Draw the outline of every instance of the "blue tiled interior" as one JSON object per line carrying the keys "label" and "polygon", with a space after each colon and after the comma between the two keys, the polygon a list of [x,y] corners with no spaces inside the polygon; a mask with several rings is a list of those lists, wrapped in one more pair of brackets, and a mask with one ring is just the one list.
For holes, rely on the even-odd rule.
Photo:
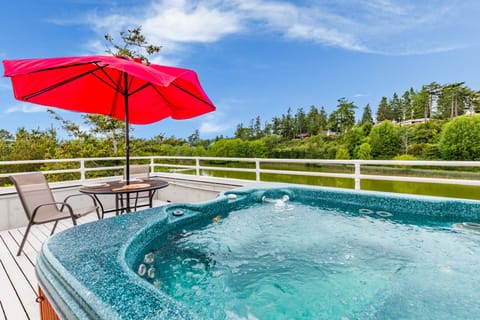
{"label": "blue tiled interior", "polygon": [[[265,197],[275,199],[288,195],[290,200],[331,208],[338,206],[349,207],[354,214],[364,210],[394,212],[393,220],[402,217],[420,224],[430,219],[445,219],[453,223],[467,221],[478,222],[480,215],[480,202],[476,201],[431,197],[425,197],[318,187],[281,184],[255,184],[248,187],[238,188],[221,194],[214,200],[200,204],[174,204],[81,225],[64,231],[52,237],[45,242],[39,255],[36,269],[40,284],[46,293],[57,312],[62,318],[75,319],[196,319],[197,317],[184,307],[143,280],[133,270],[141,252],[148,252],[148,246],[152,241],[169,230],[193,223],[200,219],[215,217],[260,201]],[[177,217],[172,214],[179,210],[184,214]]]}

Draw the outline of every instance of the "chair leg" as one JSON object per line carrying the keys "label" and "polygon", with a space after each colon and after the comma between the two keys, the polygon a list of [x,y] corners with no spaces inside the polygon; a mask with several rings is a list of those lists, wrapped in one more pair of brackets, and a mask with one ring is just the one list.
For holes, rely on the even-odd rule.
{"label": "chair leg", "polygon": [[136,195],[134,207],[134,211],[136,212],[137,211],[137,207],[139,195],[139,192],[137,192]]}
{"label": "chair leg", "polygon": [[58,220],[56,220],[53,227],[51,232],[50,235],[51,237],[53,235],[58,223]]}
{"label": "chair leg", "polygon": [[18,251],[17,254],[17,256],[21,256],[20,255],[23,249],[23,247],[26,241],[28,233],[29,233],[30,229],[33,224],[30,220],[29,223],[27,227],[23,238]]}

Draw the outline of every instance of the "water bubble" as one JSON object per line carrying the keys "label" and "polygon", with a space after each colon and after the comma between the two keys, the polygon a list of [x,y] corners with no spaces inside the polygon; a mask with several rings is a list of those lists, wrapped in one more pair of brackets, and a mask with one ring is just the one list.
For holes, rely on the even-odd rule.
{"label": "water bubble", "polygon": [[237,195],[235,194],[229,194],[228,193],[227,198],[231,200],[237,199]]}
{"label": "water bubble", "polygon": [[143,263],[139,265],[138,268],[137,272],[140,276],[144,276],[146,272],[147,268],[145,264],[144,265]]}
{"label": "water bubble", "polygon": [[393,214],[389,212],[385,211],[378,211],[376,212],[379,216],[384,217],[391,217]]}
{"label": "water bubble", "polygon": [[364,214],[372,214],[373,212],[372,210],[365,208],[361,208],[363,209],[359,209],[359,213]]}
{"label": "water bubble", "polygon": [[155,277],[155,268],[152,267],[148,269],[147,273],[147,277],[150,279],[156,278]]}
{"label": "water bubble", "polygon": [[282,202],[283,200],[285,202],[290,200],[289,196],[288,195],[284,195],[282,198]]}
{"label": "water bubble", "polygon": [[144,263],[149,264],[153,263],[154,261],[155,256],[153,252],[146,254],[144,257]]}

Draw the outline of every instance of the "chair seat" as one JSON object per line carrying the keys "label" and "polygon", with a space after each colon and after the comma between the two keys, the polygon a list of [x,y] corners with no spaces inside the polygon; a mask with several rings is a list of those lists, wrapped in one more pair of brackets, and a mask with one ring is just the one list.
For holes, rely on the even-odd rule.
{"label": "chair seat", "polygon": [[37,214],[34,218],[32,222],[35,224],[40,224],[63,219],[71,218],[70,212],[66,211],[60,211],[55,204],[51,205],[45,206],[39,209]]}

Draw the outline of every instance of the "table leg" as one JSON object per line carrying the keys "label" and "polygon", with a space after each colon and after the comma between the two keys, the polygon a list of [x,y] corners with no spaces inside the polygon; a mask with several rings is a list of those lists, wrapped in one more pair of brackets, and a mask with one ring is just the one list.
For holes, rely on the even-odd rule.
{"label": "table leg", "polygon": [[101,219],[105,218],[104,217],[105,211],[102,203],[99,199],[96,194],[93,194],[93,196],[99,205],[101,210]]}
{"label": "table leg", "polygon": [[115,213],[117,217],[120,213],[121,215],[120,208],[123,208],[123,201],[122,194],[117,193],[116,195],[115,193]]}

